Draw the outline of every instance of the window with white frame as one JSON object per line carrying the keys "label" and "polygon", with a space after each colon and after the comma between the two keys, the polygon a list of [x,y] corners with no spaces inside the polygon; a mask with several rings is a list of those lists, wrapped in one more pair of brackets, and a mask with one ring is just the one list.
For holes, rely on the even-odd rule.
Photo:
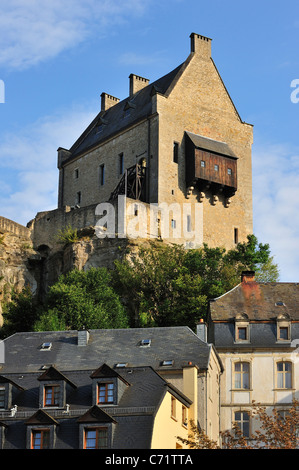
{"label": "window with white frame", "polygon": [[288,361],[281,361],[276,363],[276,370],[277,388],[284,389],[288,389],[292,388],[292,363]]}
{"label": "window with white frame", "polygon": [[248,362],[244,362],[240,361],[241,362],[236,362],[234,365],[234,388],[237,389],[249,389],[250,383],[250,366]]}
{"label": "window with white frame", "polygon": [[237,425],[242,433],[244,437],[249,438],[250,434],[250,417],[248,412],[246,411],[236,411],[234,414],[234,420]]}

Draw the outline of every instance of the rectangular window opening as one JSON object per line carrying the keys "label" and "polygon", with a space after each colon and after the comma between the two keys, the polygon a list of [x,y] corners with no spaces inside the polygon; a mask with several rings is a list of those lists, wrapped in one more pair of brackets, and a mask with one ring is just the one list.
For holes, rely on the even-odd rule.
{"label": "rectangular window opening", "polygon": [[178,154],[179,144],[176,142],[174,142],[173,147],[173,162],[178,163]]}
{"label": "rectangular window opening", "polygon": [[114,402],[114,384],[112,383],[99,383],[98,386],[98,404],[110,404]]}
{"label": "rectangular window opening", "polygon": [[234,243],[237,244],[238,244],[239,240],[238,228],[234,228]]}
{"label": "rectangular window opening", "polygon": [[103,164],[101,165],[100,166],[100,184],[102,187],[105,183],[105,165]]}
{"label": "rectangular window opening", "polygon": [[47,449],[49,448],[50,438],[50,430],[48,429],[38,429],[32,431],[32,437],[31,448],[34,449]]}
{"label": "rectangular window opening", "polygon": [[122,152],[120,155],[119,153],[119,175],[123,175],[124,171],[124,156]]}

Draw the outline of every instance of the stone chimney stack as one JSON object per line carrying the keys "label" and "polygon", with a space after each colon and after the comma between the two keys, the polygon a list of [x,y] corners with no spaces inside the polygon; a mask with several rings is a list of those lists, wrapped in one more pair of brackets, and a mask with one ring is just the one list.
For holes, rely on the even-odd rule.
{"label": "stone chimney stack", "polygon": [[201,35],[194,33],[193,32],[190,36],[191,42],[191,52],[197,54],[202,58],[210,59],[211,57],[211,39]]}
{"label": "stone chimney stack", "polygon": [[255,272],[253,271],[243,271],[241,275],[241,282],[244,283],[255,282]]}
{"label": "stone chimney stack", "polygon": [[84,329],[78,331],[78,346],[83,347],[87,345],[89,340],[89,331]]}
{"label": "stone chimney stack", "polygon": [[117,98],[113,96],[103,92],[101,95],[101,111],[103,112],[107,110],[116,104],[120,101],[119,98]]}
{"label": "stone chimney stack", "polygon": [[131,98],[135,93],[139,91],[145,87],[149,84],[149,80],[145,78],[138,76],[134,74],[130,74],[129,79],[129,94]]}
{"label": "stone chimney stack", "polygon": [[203,342],[207,342],[207,326],[203,319],[200,319],[199,324],[197,324],[197,335]]}

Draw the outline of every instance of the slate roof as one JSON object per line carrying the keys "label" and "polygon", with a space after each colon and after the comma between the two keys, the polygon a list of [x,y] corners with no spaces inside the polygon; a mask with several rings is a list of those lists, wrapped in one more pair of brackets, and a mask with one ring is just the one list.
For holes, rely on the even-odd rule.
{"label": "slate roof", "polygon": [[[190,361],[200,369],[207,369],[212,346],[205,343],[188,327],[170,327],[160,328],[144,328],[105,330],[91,330],[87,346],[78,346],[78,331],[46,332],[29,332],[17,333],[4,340],[5,352],[5,363],[0,366],[0,374],[12,373],[41,372],[41,366],[46,365],[52,365],[61,372],[75,370],[84,370],[88,369],[95,370],[104,363],[113,368],[118,363],[126,363],[128,367],[150,366],[155,370],[166,370],[161,361],[168,360],[174,360],[171,369],[181,369]],[[152,339],[149,347],[140,346],[141,339]],[[45,342],[52,343],[50,350],[41,350],[40,345]]]}
{"label": "slate roof", "polygon": [[39,408],[39,390],[38,373],[8,374],[17,383],[22,383],[24,389],[15,396],[13,404],[17,406],[16,417],[10,417],[10,411],[0,411],[0,422],[7,427],[7,432],[4,449],[16,448],[21,449],[26,447],[26,430],[25,425],[44,424],[58,424],[55,447],[56,449],[79,448],[79,423],[115,423],[115,427],[112,448],[118,449],[127,448],[150,448],[155,414],[167,390],[175,396],[189,408],[191,401],[174,387],[170,385],[150,367],[122,369],[120,375],[128,385],[125,390],[117,405],[97,406],[92,403],[92,385],[91,370],[68,372],[68,378],[77,385],[67,396],[67,402],[71,408],[69,414],[60,408],[43,410]]}
{"label": "slate roof", "polygon": [[[55,444],[56,449],[79,448],[79,422],[90,422],[105,417],[103,422],[112,423],[114,427],[112,449],[145,449],[150,447],[155,414],[167,391],[177,398],[188,407],[191,403],[190,399],[159,375],[158,370],[175,370],[192,363],[202,369],[207,368],[212,346],[202,341],[187,327],[111,330],[89,330],[89,343],[85,346],[78,346],[78,331],[17,333],[4,340],[5,348],[5,363],[0,365],[2,381],[8,381],[16,388],[12,404],[17,406],[16,416],[12,417],[9,410],[0,411],[0,422],[6,426],[5,449],[26,448],[26,426],[49,420],[58,423]],[[69,412],[62,408],[40,410],[40,389],[43,379],[62,379],[73,386],[67,389],[66,402],[69,406]],[[93,397],[93,381],[103,379],[106,373],[109,378],[121,378],[123,391],[117,404],[108,405],[94,408]],[[165,368],[160,363],[166,359],[173,359],[173,365]],[[150,339],[150,346],[140,346],[142,339]],[[47,350],[40,348],[43,343],[51,343],[51,347]],[[127,363],[126,367],[114,368],[118,362]]]}
{"label": "slate roof", "polygon": [[[292,320],[299,321],[299,283],[281,283],[277,282],[271,283],[261,283],[253,281],[254,282],[241,283],[229,292],[210,302],[210,310],[212,321],[230,320],[234,319],[237,315],[242,314],[247,315],[249,320],[268,320],[276,321],[277,317],[282,314],[286,315]],[[279,305],[282,301],[283,305]]]}
{"label": "slate roof", "polygon": [[[209,322],[209,341],[213,342],[217,350],[224,348],[228,349],[261,348],[275,349],[290,348],[295,348],[299,342],[299,283],[261,283],[253,281],[251,282],[242,282],[230,291],[216,299],[210,301]],[[250,342],[239,343],[235,343],[235,318],[243,318],[250,323]],[[291,335],[289,341],[277,342],[277,319],[284,319],[291,322]]]}
{"label": "slate roof", "polygon": [[[152,94],[157,93],[167,95],[178,79],[188,62],[188,58],[186,61],[170,72],[142,89],[131,97],[127,97],[104,112],[100,112],[73,145],[70,149],[71,154],[71,159],[92,148],[119,132],[149,116],[153,113],[152,106]],[[96,132],[97,123],[102,119],[108,124],[104,124],[101,133]],[[124,109],[129,106],[131,107],[131,112],[128,117],[124,117]]]}

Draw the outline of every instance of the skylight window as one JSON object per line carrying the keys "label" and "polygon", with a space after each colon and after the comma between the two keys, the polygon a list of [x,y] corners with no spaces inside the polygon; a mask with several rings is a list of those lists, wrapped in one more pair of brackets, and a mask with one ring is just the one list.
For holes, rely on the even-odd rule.
{"label": "skylight window", "polygon": [[40,348],[42,350],[50,350],[52,346],[52,343],[50,342],[46,342],[42,343],[42,344]]}
{"label": "skylight window", "polygon": [[285,305],[283,301],[279,301],[274,304],[277,306],[285,306]]}
{"label": "skylight window", "polygon": [[143,347],[149,347],[151,344],[151,339],[144,339],[140,341],[140,346]]}
{"label": "skylight window", "polygon": [[165,360],[162,362],[162,366],[172,366],[173,364],[173,360]]}
{"label": "skylight window", "polygon": [[127,366],[127,363],[118,363],[114,366],[117,368],[123,368]]}

